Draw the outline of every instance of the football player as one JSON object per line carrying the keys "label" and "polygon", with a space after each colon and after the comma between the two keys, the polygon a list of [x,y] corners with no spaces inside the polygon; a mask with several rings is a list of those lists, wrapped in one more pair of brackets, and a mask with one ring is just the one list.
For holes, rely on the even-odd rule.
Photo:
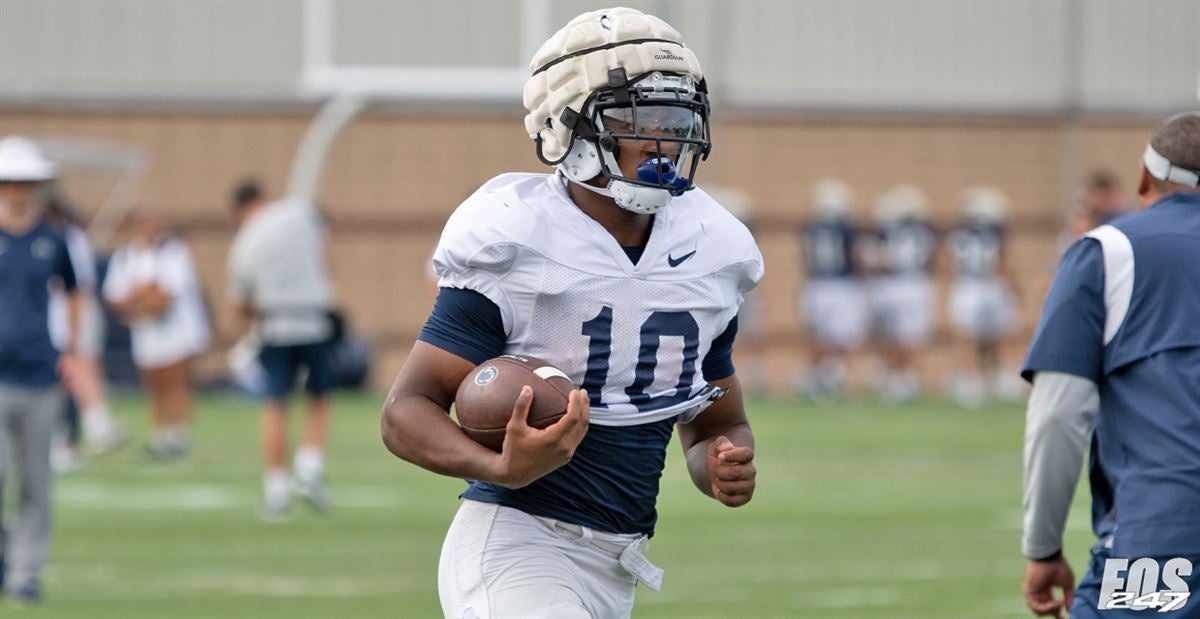
{"label": "football player", "polygon": [[847,372],[846,355],[861,346],[866,334],[868,323],[868,310],[859,275],[856,253],[858,232],[853,220],[853,198],[850,188],[839,180],[830,178],[816,182],[810,193],[810,218],[801,231],[806,277],[801,304],[804,310],[805,326],[810,338],[810,365],[808,375],[801,383],[801,393],[817,397],[841,394],[844,390]]}
{"label": "football player", "polygon": [[[741,299],[763,277],[763,260],[747,228],[695,185],[695,174],[711,148],[707,87],[697,58],[676,30],[658,18],[633,9],[617,8],[582,13],[549,39],[534,56],[525,90],[526,128],[540,160],[556,168],[555,174],[503,174],[486,183],[450,216],[434,256],[440,289],[434,308],[384,404],[382,418],[383,441],[395,455],[434,472],[470,480],[445,540],[439,568],[439,593],[445,617],[593,618],[629,617],[638,580],[657,591],[663,575],[643,555],[655,527],[658,486],[673,429],[678,428],[689,472],[698,490],[733,508],[749,502],[755,489],[754,442],[730,356]],[[528,387],[517,399],[501,453],[469,440],[447,415],[461,380],[480,362],[504,353],[535,355],[562,369],[580,389],[571,393],[567,414],[544,431],[525,424],[533,393]]]}
{"label": "football player", "polygon": [[877,227],[872,244],[872,261],[875,274],[868,285],[872,322],[878,332],[886,369],[882,385],[884,397],[893,401],[906,401],[918,398],[922,389],[918,370],[919,352],[928,343],[935,317],[936,293],[931,274],[936,246],[936,236],[927,218],[928,200],[919,188],[909,185],[899,185],[879,196],[874,206],[874,216]]}
{"label": "football player", "polygon": [[1003,193],[993,187],[972,187],[964,191],[960,201],[964,221],[950,232],[948,246],[955,274],[950,296],[950,311],[958,342],[961,358],[959,367],[964,369],[952,378],[951,391],[953,397],[963,405],[978,406],[991,394],[1006,399],[1013,398],[1020,386],[1008,376],[1015,376],[1016,362],[1012,362],[1013,349],[1012,342],[1019,325],[1013,282],[1006,264],[1006,223],[1009,201]]}
{"label": "football player", "polygon": [[[1196,596],[1200,586],[1200,211],[1200,111],[1177,114],[1156,131],[1144,151],[1138,192],[1143,209],[1095,228],[1072,246],[1064,257],[1049,294],[1021,376],[1033,383],[1027,410],[1024,459],[1025,488],[1023,553],[1028,560],[1022,590],[1034,614],[1079,619],[1121,619],[1160,615],[1188,619],[1200,617]],[[1093,528],[1097,538],[1086,573],[1076,590],[1071,567],[1063,555],[1063,533],[1088,443]]]}
{"label": "football player", "polygon": [[[55,434],[52,452],[52,466],[56,473],[79,471],[83,464],[83,455],[78,449],[81,428],[86,449],[91,455],[103,455],[120,448],[128,439],[127,433],[113,416],[107,402],[102,361],[106,325],[101,303],[96,297],[97,287],[96,262],[93,249],[77,216],[61,197],[51,193],[45,207],[45,219],[67,242],[68,255],[75,271],[78,288],[85,292],[80,326],[82,332],[75,338],[76,368],[71,383],[66,385],[68,392],[65,421]],[[50,320],[51,337],[56,348],[62,350],[68,340],[69,297],[59,288],[51,293]]]}

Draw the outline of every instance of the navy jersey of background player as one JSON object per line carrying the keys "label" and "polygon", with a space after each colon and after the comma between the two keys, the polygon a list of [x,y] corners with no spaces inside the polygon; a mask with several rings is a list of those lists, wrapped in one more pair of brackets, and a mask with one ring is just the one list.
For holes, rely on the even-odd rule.
{"label": "navy jersey of background player", "polygon": [[856,268],[853,256],[855,243],[857,238],[857,231],[850,222],[813,222],[803,227],[802,233],[806,271],[810,279],[831,278],[848,278],[855,274]]}
{"label": "navy jersey of background player", "polygon": [[975,222],[960,225],[952,231],[950,237],[950,248],[957,276],[983,279],[997,277],[1000,272],[1003,243],[1005,239],[1005,231],[1002,225]]}
{"label": "navy jersey of background player", "polygon": [[933,228],[925,222],[914,219],[904,219],[881,227],[877,232],[880,266],[884,273],[891,275],[925,275],[931,271],[936,245],[936,237]]}
{"label": "navy jersey of background player", "polygon": [[1118,219],[1091,232],[1068,251],[1057,274],[1022,374],[1028,379],[1037,371],[1063,372],[1089,379],[1099,385],[1100,405],[1090,454],[1094,528],[1101,544],[1117,557],[1200,557],[1200,319],[1200,192],[1169,195],[1148,209]]}

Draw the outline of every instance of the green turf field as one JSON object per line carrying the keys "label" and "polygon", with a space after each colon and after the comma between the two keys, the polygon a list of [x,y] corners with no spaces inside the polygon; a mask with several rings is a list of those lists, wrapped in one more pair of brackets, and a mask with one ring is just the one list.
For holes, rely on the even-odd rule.
{"label": "green turf field", "polygon": [[[732,511],[699,494],[687,480],[678,446],[673,446],[663,484],[659,526],[649,557],[666,571],[662,593],[639,588],[635,617],[743,618],[800,617],[986,618],[1028,616],[1019,594],[1020,461],[1022,414],[1017,406],[965,411],[938,403],[891,408],[876,404],[821,407],[779,401],[750,404],[758,445],[759,486],[752,504]],[[436,566],[442,536],[455,509],[460,482],[428,474],[391,457],[378,438],[377,396],[340,397],[330,456],[331,491],[339,508],[324,519],[299,509],[291,522],[264,525],[255,518],[259,487],[256,415],[251,404],[231,398],[202,400],[195,453],[186,463],[166,465],[147,463],[137,445],[91,464],[85,473],[58,479],[56,538],[45,585],[48,603],[21,616],[138,619],[437,617]],[[1080,569],[1090,542],[1083,502],[1077,500],[1068,535],[1068,555]],[[143,406],[138,399],[116,399],[123,418],[144,436]],[[0,615],[19,614],[0,604]]]}

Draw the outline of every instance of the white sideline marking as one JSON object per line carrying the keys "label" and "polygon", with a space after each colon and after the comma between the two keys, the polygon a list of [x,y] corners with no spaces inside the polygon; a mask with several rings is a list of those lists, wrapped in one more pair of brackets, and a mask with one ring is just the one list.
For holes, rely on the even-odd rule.
{"label": "white sideline marking", "polygon": [[[118,486],[87,481],[71,480],[58,483],[55,492],[56,502],[64,508],[78,510],[117,511],[203,511],[246,510],[256,508],[258,499],[257,486],[249,486],[206,484],[140,484],[135,487]],[[392,509],[403,505],[407,500],[393,487],[384,485],[372,486],[368,485],[344,486],[333,485],[329,490],[335,508],[360,509]]]}
{"label": "white sideline marking", "polygon": [[76,585],[83,581],[92,586],[103,586],[102,591],[87,591],[88,599],[124,600],[169,598],[173,595],[218,592],[224,595],[295,598],[310,597],[353,597],[389,595],[425,590],[425,583],[404,582],[397,579],[365,580],[361,578],[308,576],[287,576],[254,572],[179,570],[173,570],[152,575],[140,575],[135,582],[118,578],[118,573],[112,570],[96,573],[86,580],[81,578],[82,572],[52,566],[47,575],[50,584]]}
{"label": "white sideline marking", "polygon": [[118,487],[89,483],[61,483],[56,493],[56,500],[60,505],[73,509],[86,509],[116,511],[155,510],[208,511],[230,509],[240,504],[234,492],[221,486],[211,485],[165,485],[159,484],[132,488]]}

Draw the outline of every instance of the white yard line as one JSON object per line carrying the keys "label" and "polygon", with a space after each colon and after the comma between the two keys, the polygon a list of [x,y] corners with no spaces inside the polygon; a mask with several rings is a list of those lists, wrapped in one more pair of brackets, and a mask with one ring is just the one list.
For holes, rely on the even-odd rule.
{"label": "white yard line", "polygon": [[[82,480],[60,481],[55,490],[56,503],[59,509],[74,510],[118,511],[142,512],[149,511],[226,511],[255,509],[258,505],[258,497],[254,488],[201,483],[179,484],[156,483],[133,486],[122,486]],[[332,485],[329,491],[335,509],[394,509],[406,503],[406,498],[393,487],[383,485],[373,486],[365,485],[343,486]]]}

